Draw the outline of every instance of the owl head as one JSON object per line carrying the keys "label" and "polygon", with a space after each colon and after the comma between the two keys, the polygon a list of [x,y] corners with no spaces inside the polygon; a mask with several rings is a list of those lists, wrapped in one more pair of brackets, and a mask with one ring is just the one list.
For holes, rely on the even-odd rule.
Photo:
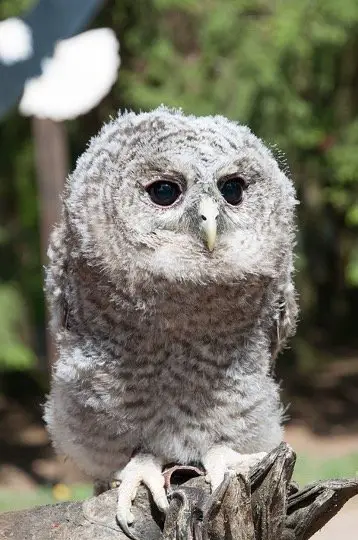
{"label": "owl head", "polygon": [[75,170],[68,180],[64,196],[65,213],[76,241],[76,249],[92,264],[97,264],[114,280],[125,275],[160,278],[172,281],[188,281],[196,283],[229,282],[244,279],[251,275],[275,277],[290,263],[293,243],[295,194],[292,183],[280,168],[268,148],[246,127],[220,116],[198,117],[185,115],[180,111],[162,107],[147,113],[124,113],[103,127],[100,133],[92,139],[87,150],[79,159]]}

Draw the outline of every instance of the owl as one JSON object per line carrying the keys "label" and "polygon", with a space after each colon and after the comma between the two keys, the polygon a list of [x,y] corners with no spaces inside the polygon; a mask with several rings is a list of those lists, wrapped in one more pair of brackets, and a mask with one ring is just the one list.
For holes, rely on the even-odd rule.
{"label": "owl", "polygon": [[140,482],[148,486],[159,509],[165,511],[168,506],[162,473],[165,464],[201,462],[213,489],[219,485],[228,469],[251,463],[282,441],[282,412],[278,386],[272,375],[272,362],[295,328],[297,305],[292,277],[295,234],[295,191],[291,181],[280,168],[270,150],[248,128],[221,116],[196,117],[163,107],[147,113],[125,113],[108,123],[92,140],[67,181],[63,197],[62,219],[52,234],[46,280],[46,289],[59,353],[52,377],[51,391],[45,409],[45,419],[55,447],[70,458],[95,479],[102,481],[118,480],[118,521],[126,531],[133,518],[130,506]]}

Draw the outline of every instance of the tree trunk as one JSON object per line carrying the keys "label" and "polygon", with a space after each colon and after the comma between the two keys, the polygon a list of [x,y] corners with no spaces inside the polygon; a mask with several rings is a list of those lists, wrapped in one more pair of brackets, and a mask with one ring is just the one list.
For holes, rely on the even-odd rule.
{"label": "tree trunk", "polygon": [[[32,122],[38,190],[40,213],[41,257],[43,266],[47,264],[47,252],[49,241],[49,237],[54,225],[59,222],[61,210],[61,197],[66,177],[68,173],[68,161],[67,134],[64,124],[48,119],[42,119],[33,117]],[[56,349],[51,336],[47,330],[46,335],[46,347],[47,365],[43,367],[49,370],[55,358]],[[46,328],[48,328],[48,318],[46,314]]]}
{"label": "tree trunk", "polygon": [[[157,511],[145,487],[140,489],[134,503],[133,511],[135,518],[134,525],[130,527],[130,537],[122,531],[116,523],[116,490],[111,490],[83,502],[58,504],[17,512],[11,512],[0,515],[0,538],[12,540],[111,540],[125,540],[129,538],[140,540],[306,540],[327,523],[351,497],[358,494],[358,480],[337,480],[315,483],[300,490],[291,480],[296,456],[286,443],[282,443],[278,448],[266,456],[247,476],[240,474],[227,474],[221,486],[211,495],[204,478],[196,472],[195,468],[175,467],[165,473],[170,507],[165,518]],[[353,540],[357,532],[353,531],[351,537],[343,540]]]}

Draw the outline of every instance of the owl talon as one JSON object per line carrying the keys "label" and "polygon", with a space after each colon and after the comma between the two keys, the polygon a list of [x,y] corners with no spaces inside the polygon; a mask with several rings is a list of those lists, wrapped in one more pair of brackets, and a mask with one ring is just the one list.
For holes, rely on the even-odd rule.
{"label": "owl talon", "polygon": [[203,457],[202,461],[206,471],[206,481],[211,484],[212,490],[214,492],[223,481],[226,472],[233,474],[240,473],[246,475],[250,469],[265,457],[266,452],[250,454],[241,454],[225,446],[215,446]]}
{"label": "owl talon", "polygon": [[123,531],[123,532],[132,538],[133,538],[133,534],[130,530],[128,526],[132,524],[134,520],[134,516],[131,512],[121,508],[117,510],[116,518],[118,523]]}
{"label": "owl talon", "polygon": [[143,483],[148,487],[159,510],[165,512],[168,507],[168,503],[165,492],[164,485],[164,478],[162,474],[162,465],[161,461],[153,456],[145,454],[137,454],[126,466],[123,470],[115,476],[115,480],[120,482],[118,489],[117,512],[117,521],[125,533],[133,538],[133,536],[128,526],[132,524],[135,518],[131,511],[132,502],[136,496],[139,485]]}

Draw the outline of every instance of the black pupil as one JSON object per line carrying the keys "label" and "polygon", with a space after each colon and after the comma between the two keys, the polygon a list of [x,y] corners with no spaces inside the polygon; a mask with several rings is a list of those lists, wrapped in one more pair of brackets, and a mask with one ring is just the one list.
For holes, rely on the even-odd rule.
{"label": "black pupil", "polygon": [[147,191],[153,202],[159,205],[164,206],[168,206],[174,203],[177,199],[181,192],[179,187],[176,183],[165,181],[157,181],[150,185]]}
{"label": "black pupil", "polygon": [[243,191],[242,182],[238,179],[231,179],[233,180],[228,180],[221,185],[219,189],[221,193],[227,202],[232,205],[238,205],[242,200],[243,195]]}

